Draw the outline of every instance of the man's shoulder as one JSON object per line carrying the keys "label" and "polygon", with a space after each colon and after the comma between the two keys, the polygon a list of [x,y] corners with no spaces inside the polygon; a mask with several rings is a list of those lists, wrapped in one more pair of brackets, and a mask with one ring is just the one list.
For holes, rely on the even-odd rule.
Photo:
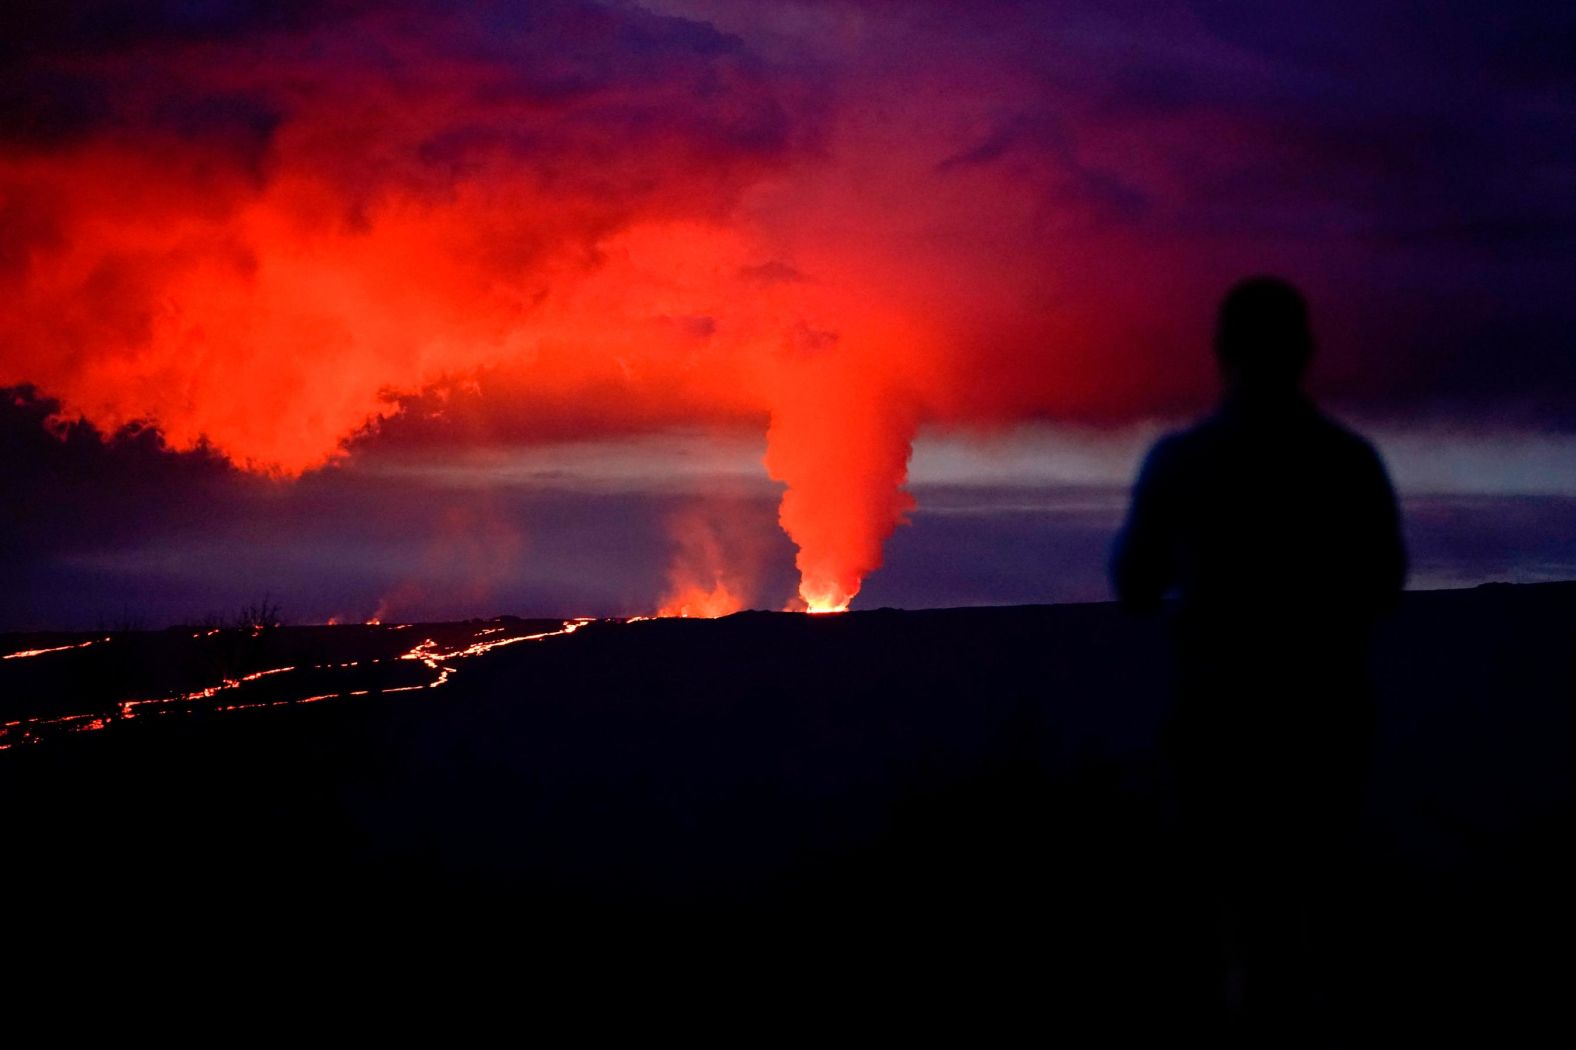
{"label": "man's shoulder", "polygon": [[1164,433],[1153,442],[1144,458],[1140,476],[1141,481],[1152,485],[1185,473],[1189,465],[1196,460],[1201,449],[1209,443],[1208,433],[1199,431],[1208,421],[1203,420],[1192,425]]}
{"label": "man's shoulder", "polygon": [[1322,441],[1332,449],[1355,460],[1379,462],[1380,458],[1377,449],[1370,440],[1357,431],[1341,421],[1321,411],[1315,411],[1314,416],[1314,425],[1318,430]]}
{"label": "man's shoulder", "polygon": [[1213,414],[1199,419],[1188,425],[1167,432],[1157,439],[1151,449],[1150,455],[1165,461],[1184,461],[1208,450],[1220,442],[1224,434],[1224,429],[1218,416]]}
{"label": "man's shoulder", "polygon": [[1286,437],[1326,461],[1383,469],[1383,462],[1375,446],[1359,432],[1311,405],[1290,419],[1283,418],[1275,425],[1266,429],[1261,421],[1249,420],[1227,408],[1209,414],[1188,425],[1163,434],[1151,447],[1145,460],[1146,473],[1170,476],[1196,468],[1207,469],[1209,463],[1239,455],[1245,447],[1261,447],[1268,438],[1271,447],[1282,445]]}

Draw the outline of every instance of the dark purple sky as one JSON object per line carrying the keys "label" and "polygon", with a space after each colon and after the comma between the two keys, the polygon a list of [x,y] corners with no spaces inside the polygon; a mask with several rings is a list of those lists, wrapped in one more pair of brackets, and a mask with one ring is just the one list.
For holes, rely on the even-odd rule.
{"label": "dark purple sky", "polygon": [[0,629],[193,619],[271,593],[294,619],[647,612],[682,590],[721,588],[734,603],[779,608],[795,593],[857,594],[856,607],[1102,598],[1104,552],[1144,442],[1210,405],[1209,315],[1229,281],[1256,270],[1284,273],[1308,290],[1321,347],[1312,385],[1327,405],[1374,436],[1404,494],[1417,586],[1576,577],[1576,13],[1558,4],[923,3],[656,1],[648,3],[12,3],[0,15],[0,370],[4,496]]}

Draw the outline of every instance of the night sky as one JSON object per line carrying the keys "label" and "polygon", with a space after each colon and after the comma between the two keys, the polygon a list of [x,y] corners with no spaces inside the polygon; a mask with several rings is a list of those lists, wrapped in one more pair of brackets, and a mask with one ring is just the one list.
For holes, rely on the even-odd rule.
{"label": "night sky", "polygon": [[1247,273],[1278,272],[1306,289],[1321,349],[1309,382],[1322,404],[1375,439],[1402,493],[1415,588],[1576,577],[1576,8],[1563,4],[1009,2],[83,3],[17,1],[0,15],[0,629],[145,626],[196,620],[269,594],[295,622],[517,614],[599,615],[846,603],[856,608],[1103,599],[1105,552],[1139,457],[1153,436],[1208,409],[1216,394],[1209,325],[1224,288]]}

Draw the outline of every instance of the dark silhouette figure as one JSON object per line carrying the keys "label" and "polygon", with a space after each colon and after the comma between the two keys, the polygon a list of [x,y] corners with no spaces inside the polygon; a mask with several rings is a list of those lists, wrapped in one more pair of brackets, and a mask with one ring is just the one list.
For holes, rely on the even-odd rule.
{"label": "dark silhouette figure", "polygon": [[1292,285],[1273,277],[1254,277],[1233,286],[1220,307],[1215,345],[1225,396],[1213,415],[1156,443],[1140,471],[1128,518],[1115,546],[1111,575],[1119,599],[1133,609],[1154,610],[1173,592],[1177,701],[1167,741],[1178,780],[1185,831],[1221,906],[1220,929],[1232,1015],[1262,1037],[1287,1046],[1313,1029],[1320,999],[1344,966],[1330,938],[1369,745],[1373,711],[1366,671],[1367,636],[1374,619],[1396,599],[1405,578],[1405,560],[1393,491],[1377,453],[1364,439],[1320,413],[1300,389],[1314,350],[1304,298]]}

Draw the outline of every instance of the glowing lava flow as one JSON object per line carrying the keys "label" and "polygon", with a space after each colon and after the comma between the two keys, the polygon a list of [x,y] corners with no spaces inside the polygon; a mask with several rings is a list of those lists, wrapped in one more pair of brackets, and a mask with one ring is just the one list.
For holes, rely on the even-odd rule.
{"label": "glowing lava flow", "polygon": [[[193,691],[161,697],[118,701],[111,713],[86,713],[16,720],[0,723],[0,751],[18,744],[39,742],[41,731],[56,729],[68,732],[103,730],[113,721],[134,719],[149,713],[166,715],[266,678],[300,672],[343,670],[385,662],[380,657],[375,659],[270,668],[222,679],[219,683]],[[393,659],[417,662],[437,673],[433,681],[420,684],[339,690],[307,696],[226,704],[212,710],[233,711],[311,703],[331,699],[434,689],[449,682],[456,669],[449,663],[481,655],[508,645],[568,635],[595,621],[592,617],[567,620],[556,630],[496,638],[484,637],[504,633],[508,628],[501,626],[478,631],[477,640],[446,651],[431,637]],[[92,644],[95,640],[74,645],[9,654],[6,659],[79,648]]]}
{"label": "glowing lava flow", "polygon": [[[249,682],[256,681],[268,676],[295,671],[297,667],[288,666],[258,671],[234,678],[224,678],[220,684],[191,692],[168,697],[149,699],[123,701],[118,704],[119,716],[123,719],[130,719],[136,717],[135,708],[147,705],[162,705],[174,703],[189,703],[211,698],[222,692],[237,688]],[[315,669],[321,669],[324,665],[319,665]]]}
{"label": "glowing lava flow", "polygon": [[20,651],[0,656],[0,659],[8,660],[34,657],[46,654],[84,648],[102,642],[109,642],[111,638],[107,636],[101,639],[92,639],[78,643],[61,646]]}

